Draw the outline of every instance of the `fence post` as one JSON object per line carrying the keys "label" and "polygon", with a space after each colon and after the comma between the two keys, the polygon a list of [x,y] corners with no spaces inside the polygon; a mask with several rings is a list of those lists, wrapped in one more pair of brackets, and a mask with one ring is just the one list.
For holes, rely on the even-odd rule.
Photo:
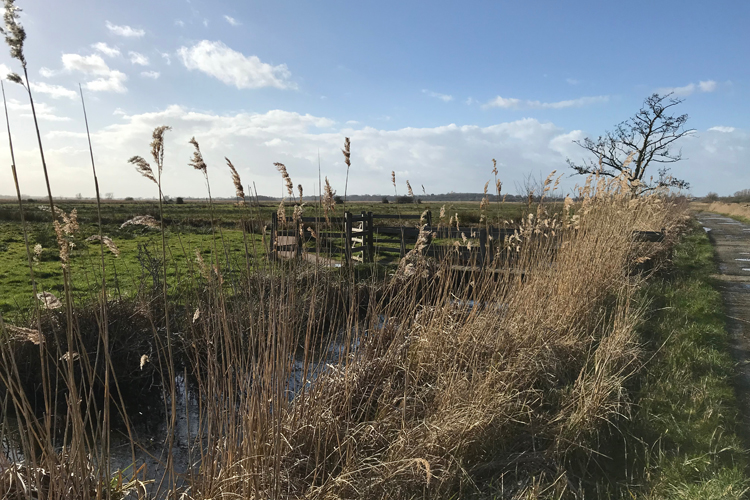
{"label": "fence post", "polygon": [[427,225],[431,230],[432,226],[432,221],[431,210],[427,210],[426,219]]}
{"label": "fence post", "polygon": [[479,233],[480,245],[480,262],[483,266],[486,257],[487,243],[487,232],[486,228],[481,228]]}
{"label": "fence post", "polygon": [[345,256],[347,264],[351,264],[352,260],[352,216],[351,212],[346,211],[345,214]]}
{"label": "fence post", "polygon": [[373,212],[367,212],[367,250],[368,260],[371,264],[375,262],[374,241],[373,216]]}
{"label": "fence post", "polygon": [[271,257],[275,259],[277,255],[276,253],[277,233],[277,227],[278,223],[277,218],[277,213],[274,212],[272,215],[271,225],[270,244],[269,252]]}

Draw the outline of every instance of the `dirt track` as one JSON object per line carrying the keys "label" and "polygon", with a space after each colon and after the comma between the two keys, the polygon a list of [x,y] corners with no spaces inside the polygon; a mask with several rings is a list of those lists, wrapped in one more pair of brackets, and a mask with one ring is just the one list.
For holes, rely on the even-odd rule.
{"label": "dirt track", "polygon": [[745,419],[750,421],[750,226],[714,213],[705,212],[698,214],[697,218],[707,231],[716,251],[720,274],[715,276],[723,297],[726,309],[728,330],[732,338],[734,355],[738,363],[738,368],[741,378],[740,383],[744,388],[740,393],[745,411]]}

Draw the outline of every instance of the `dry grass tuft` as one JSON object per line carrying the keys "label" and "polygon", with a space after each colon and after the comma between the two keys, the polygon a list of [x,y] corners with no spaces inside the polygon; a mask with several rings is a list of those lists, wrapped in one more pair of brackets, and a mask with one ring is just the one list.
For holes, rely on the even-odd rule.
{"label": "dry grass tuft", "polygon": [[137,216],[124,222],[120,227],[120,230],[130,225],[140,225],[156,229],[159,229],[161,226],[158,221],[149,215],[144,215],[140,216]]}

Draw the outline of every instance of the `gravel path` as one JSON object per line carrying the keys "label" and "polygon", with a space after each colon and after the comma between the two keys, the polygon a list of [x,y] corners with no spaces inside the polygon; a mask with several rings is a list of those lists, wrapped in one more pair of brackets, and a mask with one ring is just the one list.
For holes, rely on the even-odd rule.
{"label": "gravel path", "polygon": [[720,274],[714,276],[722,293],[726,309],[728,329],[732,339],[733,353],[738,364],[740,383],[744,389],[740,392],[746,420],[750,421],[750,225],[744,224],[730,218],[712,213],[704,212],[697,215],[697,218],[707,232],[715,248]]}

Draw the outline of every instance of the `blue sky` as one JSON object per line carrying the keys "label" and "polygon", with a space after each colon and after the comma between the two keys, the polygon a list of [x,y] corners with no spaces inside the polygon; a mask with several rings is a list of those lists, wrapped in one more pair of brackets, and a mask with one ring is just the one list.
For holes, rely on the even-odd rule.
{"label": "blue sky", "polygon": [[[696,135],[681,141],[685,160],[674,166],[673,173],[689,181],[696,196],[713,190],[723,194],[750,187],[750,29],[750,3],[689,1],[583,2],[347,2],[97,1],[35,2],[17,1],[28,37],[25,50],[49,162],[53,193],[62,196],[94,194],[77,85],[84,86],[102,190],[118,196],[154,196],[153,189],[125,160],[135,154],[147,156],[152,127],[164,124],[175,127],[167,136],[164,192],[173,196],[205,196],[201,176],[186,165],[191,153],[187,140],[194,135],[202,145],[215,194],[229,196],[234,192],[223,157],[232,159],[245,183],[255,182],[261,194],[280,195],[280,181],[272,162],[285,162],[295,183],[302,183],[310,194],[316,189],[318,152],[324,174],[341,193],[346,169],[340,151],[345,136],[352,137],[351,193],[391,193],[390,172],[395,170],[403,191],[407,179],[431,192],[482,191],[496,157],[508,192],[528,174],[566,173],[562,186],[569,191],[580,178],[570,177],[564,159],[585,156],[572,140],[597,135],[633,114],[648,94],[672,90],[686,101],[677,110],[688,114]],[[25,97],[22,88],[6,82],[22,192],[42,194],[44,184]],[[14,194],[9,167],[0,171],[0,194]],[[0,63],[17,72],[18,64],[3,49]],[[10,163],[7,147],[2,150],[5,165]]]}

